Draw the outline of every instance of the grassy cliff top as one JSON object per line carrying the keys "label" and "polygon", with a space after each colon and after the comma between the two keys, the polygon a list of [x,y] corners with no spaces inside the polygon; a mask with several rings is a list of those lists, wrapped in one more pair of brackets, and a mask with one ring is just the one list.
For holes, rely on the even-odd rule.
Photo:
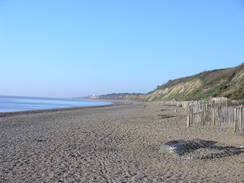
{"label": "grassy cliff top", "polygon": [[222,96],[227,97],[233,99],[244,99],[244,64],[232,68],[220,69],[202,72],[198,74],[191,76],[177,79],[168,81],[167,83],[157,87],[157,89],[145,95],[144,98],[146,101],[165,100],[173,100],[171,99],[180,100],[193,100],[206,99],[210,97],[217,97]]}

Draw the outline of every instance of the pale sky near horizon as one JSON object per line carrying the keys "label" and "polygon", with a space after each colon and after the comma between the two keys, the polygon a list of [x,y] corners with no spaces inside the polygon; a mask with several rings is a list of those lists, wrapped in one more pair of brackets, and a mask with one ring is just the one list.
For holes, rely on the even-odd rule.
{"label": "pale sky near horizon", "polygon": [[117,92],[148,92],[155,89],[157,85],[165,83],[170,79],[191,75],[205,70],[223,68],[235,66],[244,62],[244,0],[153,0],[149,1],[143,0],[45,0],[38,1],[31,0],[0,0],[0,95],[34,96],[47,97],[77,97],[95,94],[103,94]]}

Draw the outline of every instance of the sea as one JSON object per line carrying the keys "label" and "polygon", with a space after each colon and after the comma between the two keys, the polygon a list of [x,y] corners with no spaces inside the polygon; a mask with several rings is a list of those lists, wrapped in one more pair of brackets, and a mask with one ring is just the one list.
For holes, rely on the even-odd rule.
{"label": "sea", "polygon": [[80,107],[93,106],[97,106],[110,105],[111,103],[112,102],[83,99],[71,98],[48,98],[26,97],[6,96],[0,96],[0,112],[15,112],[19,111],[40,110],[50,109],[67,108]]}

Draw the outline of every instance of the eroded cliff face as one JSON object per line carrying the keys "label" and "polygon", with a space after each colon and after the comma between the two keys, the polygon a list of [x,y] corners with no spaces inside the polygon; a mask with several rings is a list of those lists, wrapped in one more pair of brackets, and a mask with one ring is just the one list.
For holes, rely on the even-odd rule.
{"label": "eroded cliff face", "polygon": [[160,86],[155,90],[145,95],[144,98],[145,101],[168,100],[193,100],[206,99],[212,97],[217,97],[222,96],[227,97],[233,99],[244,99],[244,64],[231,68],[215,70],[203,72],[192,76],[187,77],[169,81],[169,82]]}

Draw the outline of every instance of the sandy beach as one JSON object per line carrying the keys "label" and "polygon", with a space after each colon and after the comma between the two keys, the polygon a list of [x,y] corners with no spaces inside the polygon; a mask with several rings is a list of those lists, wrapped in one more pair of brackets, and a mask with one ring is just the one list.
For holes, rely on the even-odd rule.
{"label": "sandy beach", "polygon": [[103,107],[48,111],[37,113],[22,113],[0,117],[0,183],[54,183],[59,182],[70,183],[74,182],[119,183],[139,182],[137,183],[165,182],[244,182],[244,153],[227,157],[208,159],[183,159],[168,153],[159,153],[159,148],[161,144],[169,141],[178,139],[189,140],[197,138],[216,141],[227,146],[231,145],[238,147],[244,145],[244,137],[234,136],[232,128],[222,127],[221,128],[204,126],[186,128],[186,117],[182,109],[174,106],[165,106],[161,103],[134,103],[130,104],[119,104]]}

